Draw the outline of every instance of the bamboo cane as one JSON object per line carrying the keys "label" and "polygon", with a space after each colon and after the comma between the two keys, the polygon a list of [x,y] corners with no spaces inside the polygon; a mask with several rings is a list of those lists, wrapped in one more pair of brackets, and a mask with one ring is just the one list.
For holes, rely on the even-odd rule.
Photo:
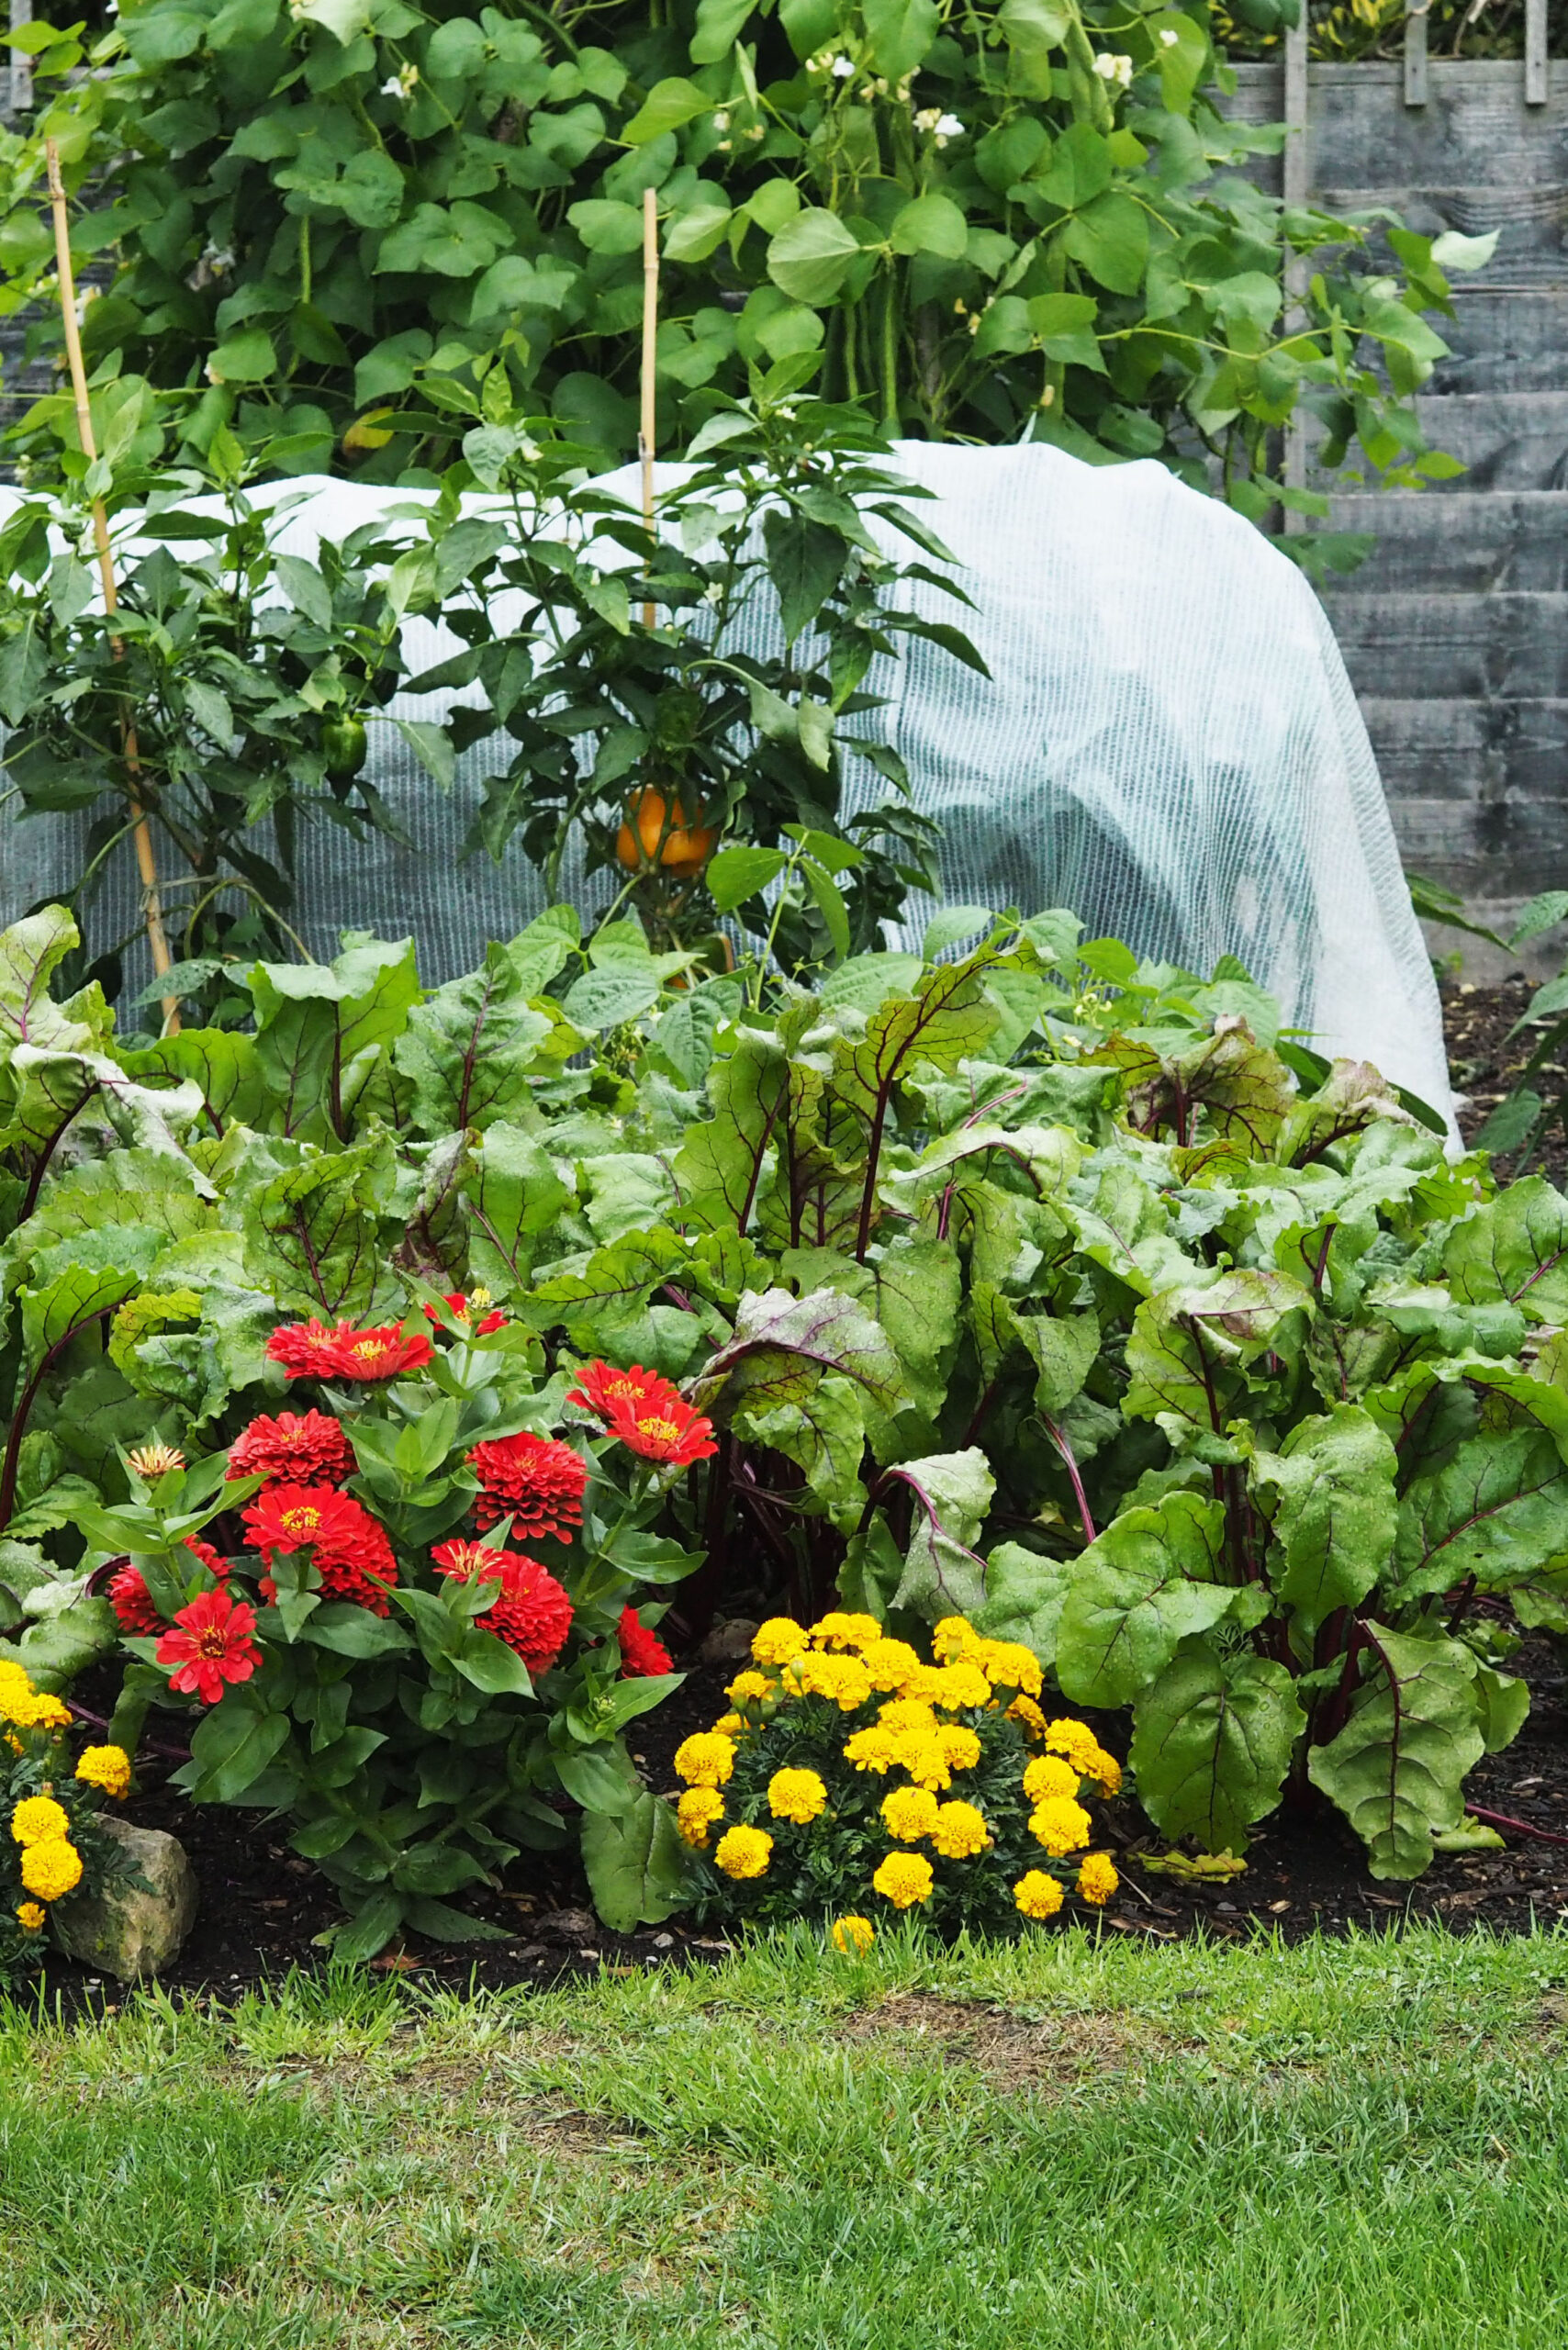
{"label": "bamboo cane", "polygon": [[[57,145],[52,139],[46,141],[48,179],[53,218],[62,314],[80,439],[89,466],[95,461],[96,453],[76,310],[66,201]],[[134,844],[141,886],[146,931],[155,973],[162,978],[173,965],[163,924],[160,886],[150,824],[140,797],[140,766],[135,725],[128,716],[122,722],[123,754],[130,784]],[[106,615],[112,619],[118,609],[117,587],[106,511],[101,495],[92,499],[95,543]],[[162,998],[165,1034],[178,1034],[180,1024],[178,997]],[[111,632],[110,649],[116,661],[124,660],[123,640]]]}
{"label": "bamboo cane", "polygon": [[[659,287],[656,194],[651,186],[644,191],[643,238],[644,293],[641,368],[641,408],[639,437],[643,516],[650,534],[654,529],[654,468],[656,423],[655,386]],[[653,627],[655,610],[651,600],[643,606],[644,626]]]}

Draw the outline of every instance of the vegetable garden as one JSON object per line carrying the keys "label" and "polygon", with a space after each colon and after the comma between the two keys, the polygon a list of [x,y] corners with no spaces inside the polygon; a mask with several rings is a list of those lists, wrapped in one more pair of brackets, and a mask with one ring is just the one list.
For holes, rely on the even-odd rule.
{"label": "vegetable garden", "polygon": [[[1539,1830],[1476,1797],[1568,1637],[1568,1201],[1539,1172],[1504,1183],[1434,1109],[1354,1058],[1327,1058],[1236,956],[1190,972],[1048,909],[939,905],[942,840],[879,722],[879,678],[912,647],[984,677],[938,508],[902,479],[890,435],[1043,439],[1097,462],[1153,455],[1262,527],[1326,504],[1281,474],[1279,433],[1300,405],[1392,482],[1442,476],[1414,417],[1452,271],[1484,265],[1486,241],[1283,210],[1234,170],[1269,137],[1223,122],[1206,10],[1046,5],[536,11],[143,0],[108,29],[36,26],[37,119],[5,147],[11,307],[55,291],[73,370],[10,433],[0,663],[7,795],[81,848],[75,879],[0,934],[0,1709],[8,1727],[6,1966],[26,1976],[81,1907],[150,1894],[119,1813],[174,1825],[226,1809],[309,1890],[313,1950],[353,1964],[520,1941],[508,1902],[685,1942],[801,1920],[847,1964],[915,1916],[940,1935],[1038,1936],[1195,1886],[1236,1893],[1254,1839],[1287,1824],[1356,1883],[1399,1887]],[[470,851],[537,875],[548,904],[465,975],[426,985],[417,941],[349,930],[330,962],[305,947],[297,849],[308,826],[399,837],[366,753],[394,730],[439,792],[484,764]],[[331,467],[386,487],[383,519],[305,557],[276,545],[294,485]],[[599,478],[633,444],[639,319],[676,487],[638,510]],[[117,923],[108,878],[133,842],[144,858],[135,925]],[[77,344],[70,267],[108,250]],[[1539,1091],[1510,1129],[1540,1139]]]}

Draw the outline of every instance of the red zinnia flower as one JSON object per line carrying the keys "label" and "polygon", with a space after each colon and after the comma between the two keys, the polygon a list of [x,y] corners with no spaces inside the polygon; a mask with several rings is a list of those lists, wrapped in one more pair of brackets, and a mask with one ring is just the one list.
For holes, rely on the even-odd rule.
{"label": "red zinnia flower", "polygon": [[347,1378],[367,1382],[387,1380],[431,1360],[431,1342],[421,1335],[406,1336],[399,1326],[386,1326],[364,1331],[342,1320],[329,1328],[313,1316],[310,1321],[274,1332],[267,1341],[267,1357],[283,1364],[288,1377]]}
{"label": "red zinnia flower", "polygon": [[338,1371],[337,1349],[342,1337],[353,1335],[351,1326],[342,1321],[330,1329],[314,1316],[306,1323],[280,1328],[270,1335],[265,1350],[268,1358],[284,1365],[287,1378],[330,1377]]}
{"label": "red zinnia flower", "polygon": [[581,1387],[568,1391],[566,1401],[592,1412],[606,1424],[622,1406],[649,1407],[679,1402],[678,1391],[664,1376],[638,1366],[620,1371],[597,1359],[580,1371]]}
{"label": "red zinnia flower", "polygon": [[203,1594],[179,1612],[159,1643],[155,1655],[158,1662],[177,1664],[169,1684],[175,1691],[198,1695],[205,1705],[214,1705],[222,1697],[226,1684],[249,1679],[261,1661],[261,1652],[254,1640],[255,1617],[250,1606],[234,1601],[226,1590],[218,1589]]}
{"label": "red zinnia flower", "polygon": [[430,1340],[421,1334],[407,1335],[399,1326],[392,1325],[357,1332],[342,1325],[335,1349],[334,1368],[338,1375],[365,1382],[383,1382],[428,1364],[433,1357]]}
{"label": "red zinnia flower", "polygon": [[[308,1549],[325,1596],[351,1601],[383,1617],[390,1614],[387,1599],[372,1576],[388,1584],[398,1581],[395,1560],[385,1530],[356,1501],[330,1487],[281,1482],[267,1487],[243,1514],[247,1544],[263,1551],[270,1580],[276,1554]],[[263,1582],[262,1595],[269,1603],[274,1595]]]}
{"label": "red zinnia flower", "polygon": [[[153,1603],[141,1570],[129,1563],[109,1579],[106,1592],[121,1631],[133,1636],[150,1637],[162,1632],[166,1626]],[[227,1572],[227,1561],[211,1546],[195,1536],[185,1539],[184,1546],[213,1577],[221,1580]]]}
{"label": "red zinnia flower", "polygon": [[243,1430],[230,1451],[226,1478],[230,1481],[255,1474],[304,1483],[337,1486],[355,1472],[355,1458],[339,1422],[313,1408],[302,1416],[286,1412],[274,1417],[257,1416]]}
{"label": "red zinnia flower", "polygon": [[130,1635],[150,1637],[164,1630],[163,1621],[153,1604],[143,1574],[138,1567],[127,1564],[109,1580],[107,1593],[120,1629]]}
{"label": "red zinnia flower", "polygon": [[617,1635],[622,1655],[622,1677],[648,1677],[666,1673],[673,1669],[673,1660],[654,1631],[643,1626],[633,1609],[629,1606],[622,1610],[617,1628]]}
{"label": "red zinnia flower", "polygon": [[465,1457],[477,1474],[481,1490],[475,1503],[476,1522],[481,1533],[510,1514],[519,1538],[571,1539],[570,1528],[582,1522],[582,1497],[588,1476],[587,1465],[569,1445],[525,1432],[509,1438],[482,1441]]}
{"label": "red zinnia flower", "polygon": [[520,1552],[492,1549],[459,1539],[436,1547],[431,1553],[432,1561],[441,1573],[499,1585],[499,1595],[492,1607],[473,1620],[514,1649],[532,1674],[542,1673],[556,1661],[574,1618],[569,1595],[542,1563]]}
{"label": "red zinnia flower", "polygon": [[608,1421],[610,1432],[642,1458],[682,1467],[718,1452],[711,1422],[677,1395],[652,1404],[616,1405]]}
{"label": "red zinnia flower", "polygon": [[[482,1306],[489,1303],[488,1292],[477,1291],[472,1300],[464,1292],[449,1293],[444,1296],[444,1303],[454,1318],[461,1323],[470,1322],[474,1306]],[[497,1309],[484,1315],[475,1327],[474,1335],[484,1337],[506,1326],[508,1317],[503,1311]],[[437,1308],[427,1303],[422,1310],[432,1324],[438,1321]]]}

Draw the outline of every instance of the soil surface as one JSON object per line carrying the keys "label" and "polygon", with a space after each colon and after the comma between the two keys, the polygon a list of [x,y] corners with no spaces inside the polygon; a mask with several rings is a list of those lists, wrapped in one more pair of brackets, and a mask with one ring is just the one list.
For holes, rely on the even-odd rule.
{"label": "soil surface", "polygon": [[[1462,1101],[1459,1122],[1467,1140],[1472,1139],[1507,1093],[1529,1059],[1538,1038],[1530,1032],[1509,1035],[1537,990],[1521,976],[1492,988],[1462,983],[1444,990],[1443,1013],[1452,1083]],[[1496,1156],[1498,1175],[1509,1178],[1543,1171],[1559,1189],[1568,1187],[1568,1142],[1560,1125],[1549,1131],[1541,1147],[1525,1160]],[[1550,1067],[1534,1080],[1535,1089],[1548,1098],[1551,1085],[1568,1089],[1568,1074]]]}
{"label": "soil surface", "polygon": [[[1252,1843],[1242,1874],[1214,1885],[1182,1883],[1142,1865],[1159,1848],[1131,1801],[1103,1807],[1123,1886],[1103,1914],[1103,1930],[1170,1941],[1195,1933],[1229,1938],[1272,1930],[1291,1941],[1314,1931],[1385,1930],[1408,1919],[1506,1933],[1568,1922],[1568,1657],[1538,1637],[1511,1662],[1531,1684],[1532,1712],[1511,1747],[1478,1765],[1466,1785],[1469,1805],[1507,1818],[1504,1851],[1440,1856],[1415,1885],[1381,1884],[1368,1875],[1361,1846],[1334,1812],[1278,1816]],[[330,1888],[311,1865],[288,1852],[278,1825],[239,1809],[193,1807],[164,1784],[170,1762],[143,1755],[142,1789],[127,1808],[129,1818],[181,1836],[201,1887],[201,1913],[179,1961],[163,1979],[170,1991],[230,2000],[250,1986],[326,1964],[314,1940],[338,1915]],[[545,1984],[601,1969],[711,1964],[731,1947],[718,1930],[679,1918],[622,1938],[598,1922],[576,1861],[526,1856],[511,1865],[505,1891],[478,1896],[466,1906],[509,1930],[505,1941],[443,1948],[416,1938],[374,1964],[451,1987]],[[1454,988],[1444,1002],[1455,1086],[1471,1098],[1461,1123],[1472,1136],[1505,1092],[1525,1053],[1506,1036],[1531,992],[1523,979],[1490,989]],[[672,1757],[681,1739],[724,1711],[723,1685],[738,1667],[735,1662],[692,1664],[687,1682],[661,1709],[636,1724],[632,1747],[652,1786],[673,1795]],[[114,2008],[123,1990],[64,1959],[50,1958],[41,1990],[50,2008]],[[1544,1169],[1560,1185],[1568,1181],[1568,1153],[1559,1136],[1548,1151]],[[1110,1717],[1095,1724],[1104,1742],[1122,1751],[1126,1727]]]}

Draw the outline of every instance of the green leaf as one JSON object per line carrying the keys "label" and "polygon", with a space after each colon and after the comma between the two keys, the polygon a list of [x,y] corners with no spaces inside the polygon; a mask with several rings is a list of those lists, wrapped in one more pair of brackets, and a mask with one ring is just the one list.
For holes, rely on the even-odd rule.
{"label": "green leaf", "polygon": [[713,110],[711,97],[689,80],[678,76],[663,79],[655,84],[641,106],[622,129],[621,138],[630,148],[644,145]]}
{"label": "green leaf", "polygon": [[500,1294],[526,1278],[536,1237],[553,1223],[571,1195],[541,1141],[520,1127],[499,1121],[487,1128],[467,1159],[462,1180],[468,1212],[471,1267],[475,1281]]}
{"label": "green leaf", "polygon": [[1558,1445],[1545,1430],[1528,1424],[1473,1438],[1461,1444],[1439,1467],[1415,1478],[1400,1502],[1393,1587],[1403,1600],[1448,1590],[1473,1574],[1482,1591],[1504,1591],[1568,1555],[1568,1475]]}
{"label": "green leaf", "polygon": [[1443,1269],[1456,1297],[1482,1303],[1503,1298],[1517,1304],[1531,1320],[1559,1325],[1568,1321],[1568,1203],[1545,1179],[1537,1175],[1509,1184],[1451,1231],[1443,1249]]}
{"label": "green leaf", "polygon": [[857,240],[834,213],[819,207],[807,207],[784,223],[769,241],[767,253],[767,275],[790,298],[814,308],[831,302],[842,288],[850,265],[863,251]]}
{"label": "green leaf", "polygon": [[1311,1750],[1307,1766],[1311,1780],[1346,1817],[1367,1848],[1371,1873],[1380,1879],[1418,1876],[1431,1862],[1434,1834],[1456,1830],[1463,1824],[1463,1779],[1485,1749],[1474,1690],[1475,1659],[1455,1640],[1403,1637],[1369,1619],[1364,1629],[1375,1643],[1348,1722],[1330,1743]]}
{"label": "green leaf", "polygon": [[1279,1273],[1239,1267],[1190,1286],[1162,1291],[1138,1306],[1126,1351],[1129,1382],[1123,1403],[1127,1416],[1158,1419],[1170,1434],[1186,1426],[1216,1434],[1244,1392],[1249,1368],[1264,1353],[1282,1354],[1292,1349],[1292,1335],[1285,1326],[1293,1315],[1304,1322],[1313,1310],[1311,1292]]}
{"label": "green leaf", "polygon": [[1298,1422],[1279,1454],[1259,1453],[1253,1473],[1258,1486],[1279,1496],[1272,1515],[1273,1533],[1284,1557],[1271,1576],[1277,1598],[1295,1613],[1305,1632],[1311,1633],[1338,1607],[1357,1606],[1385,1573],[1392,1555],[1398,1509],[1394,1483],[1397,1464],[1394,1445],[1365,1412],[1353,1405],[1340,1405],[1327,1416]]}
{"label": "green leaf", "polygon": [[645,1790],[620,1740],[609,1745],[568,1746],[553,1750],[552,1761],[564,1790],[586,1813],[622,1818],[645,1799]]}
{"label": "green leaf", "polygon": [[355,1317],[390,1301],[393,1292],[385,1259],[380,1221],[393,1170],[389,1137],[341,1153],[323,1153],[240,1192],[246,1211],[246,1262],[255,1281],[273,1290],[280,1307],[325,1318]]}
{"label": "green leaf", "polygon": [[1016,1641],[1030,1649],[1045,1668],[1054,1672],[1060,1617],[1074,1574],[1074,1561],[1038,1554],[1017,1543],[1008,1542],[993,1548],[986,1562],[983,1597],[972,1618],[976,1628],[990,1638]]}
{"label": "green leaf", "polygon": [[1244,1852],[1253,1826],[1275,1808],[1294,1746],[1306,1723],[1290,1674],[1282,1664],[1242,1651],[1220,1653],[1204,1639],[1186,1639],[1158,1677],[1137,1695],[1130,1756],[1140,1801],[1162,1834],[1171,1840],[1191,1835],[1205,1852]]}
{"label": "green leaf", "polygon": [[783,870],[788,860],[785,853],[779,849],[736,844],[720,850],[708,867],[703,879],[715,905],[721,912],[730,912],[763,889]]}
{"label": "green leaf", "polygon": [[700,0],[694,30],[689,42],[689,54],[694,64],[717,62],[728,54],[751,14],[754,0]]}
{"label": "green leaf", "polygon": [[141,1272],[128,1267],[65,1264],[54,1270],[49,1280],[36,1288],[23,1288],[20,1293],[25,1357],[34,1366],[68,1334],[130,1297],[140,1285]]}
{"label": "green leaf", "polygon": [[786,642],[790,645],[817,617],[824,601],[837,587],[852,550],[841,531],[789,512],[770,511],[764,514],[763,530],[768,562],[768,572],[778,594]]}
{"label": "green leaf", "polygon": [[1078,1703],[1107,1707],[1126,1704],[1166,1669],[1184,1639],[1210,1628],[1230,1612],[1238,1593],[1215,1582],[1222,1562],[1226,1520],[1219,1503],[1177,1490],[1154,1506],[1127,1508],[1087,1548],[1077,1562],[1058,1629],[1057,1673],[1065,1694]]}
{"label": "green leaf", "polygon": [[404,1902],[398,1893],[382,1889],[360,1906],[349,1920],[331,1932],[330,1947],[333,1963],[362,1965],[376,1955],[395,1935],[404,1919]]}
{"label": "green leaf", "polygon": [[898,1359],[883,1330],[854,1300],[830,1290],[819,1290],[800,1300],[779,1288],[757,1295],[747,1292],[739,1302],[733,1338],[711,1356],[692,1393],[699,1408],[725,1417],[744,1401],[750,1413],[801,1403],[825,1371],[837,1371],[857,1383],[878,1409],[890,1415],[904,1398]]}
{"label": "green leaf", "polygon": [[409,1011],[406,1027],[392,1049],[395,1067],[411,1081],[413,1122],[426,1135],[487,1127],[530,1113],[533,1100],[533,1067],[539,1046],[552,1031],[549,1013],[531,1008],[525,977],[507,947],[492,942],[487,948],[483,968],[437,989]]}
{"label": "green leaf", "polygon": [[240,1800],[286,1744],[290,1727],[286,1713],[263,1711],[241,1696],[231,1695],[204,1716],[191,1737],[191,1796],[197,1802],[234,1803]]}
{"label": "green leaf", "polygon": [[358,1660],[382,1656],[407,1651],[410,1645],[407,1636],[395,1622],[377,1617],[364,1607],[346,1603],[324,1603],[314,1611],[303,1630],[303,1639],[331,1652]]}
{"label": "green leaf", "polygon": [[926,253],[951,260],[962,259],[968,244],[969,224],[962,210],[950,197],[931,192],[905,205],[894,217],[888,235],[894,252],[910,255]]}
{"label": "green leaf", "polygon": [[607,199],[588,199],[571,205],[567,217],[585,247],[590,252],[610,254],[629,253],[640,248],[643,237],[643,225],[640,208],[623,202]]}
{"label": "green leaf", "polygon": [[930,51],[940,29],[941,20],[936,0],[864,0],[863,11],[874,64],[879,73],[893,81],[913,73]]}
{"label": "green leaf", "polygon": [[626,1814],[587,1813],[582,1823],[582,1858],[596,1908],[604,1924],[612,1931],[632,1932],[638,1925],[660,1923],[689,1900],[689,1863],[672,1809],[663,1799],[644,1791]]}
{"label": "green leaf", "polygon": [[973,1550],[996,1487],[983,1451],[974,1448],[896,1464],[885,1475],[908,1485],[915,1500],[903,1575],[889,1605],[915,1610],[933,1622],[953,1614],[969,1615],[980,1606],[984,1593],[985,1565]]}
{"label": "green leaf", "polygon": [[1061,235],[1066,251],[1087,269],[1098,283],[1115,294],[1137,295],[1141,288],[1149,252],[1148,215],[1143,206],[1131,196],[1114,188],[1100,196],[1070,220]]}

